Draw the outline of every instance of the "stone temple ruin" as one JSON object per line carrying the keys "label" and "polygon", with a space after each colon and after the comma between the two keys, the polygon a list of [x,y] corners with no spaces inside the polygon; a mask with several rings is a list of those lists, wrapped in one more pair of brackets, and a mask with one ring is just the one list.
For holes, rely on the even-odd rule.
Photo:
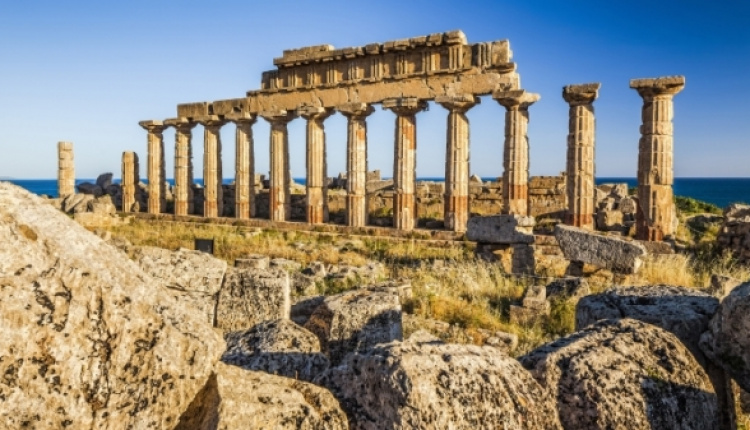
{"label": "stone temple ruin", "polygon": [[[180,104],[175,118],[139,122],[148,133],[147,178],[147,213],[165,213],[167,188],[165,168],[163,131],[170,126],[175,128],[174,214],[181,217],[202,212],[204,217],[222,217],[225,195],[222,179],[220,128],[231,122],[236,126],[236,155],[233,214],[238,218],[257,218],[256,199],[260,194],[254,166],[253,125],[259,117],[270,123],[270,177],[268,183],[268,219],[275,222],[292,220],[292,191],[287,124],[299,116],[307,122],[305,221],[311,224],[329,223],[329,207],[324,120],[337,110],[347,117],[347,163],[344,210],[346,226],[361,227],[368,225],[368,208],[367,118],[378,104],[395,114],[392,222],[394,229],[409,231],[415,228],[418,203],[416,184],[417,115],[432,100],[447,110],[447,133],[444,188],[442,192],[442,210],[445,230],[465,232],[474,198],[470,192],[469,151],[469,123],[466,112],[488,95],[506,109],[502,185],[493,191],[500,196],[499,213],[522,216],[537,215],[530,193],[528,127],[529,109],[541,96],[522,89],[508,40],[470,44],[461,30],[342,49],[321,45],[284,51],[282,57],[274,59],[275,69],[262,74],[261,88],[236,99]],[[672,97],[684,87],[685,77],[631,80],[630,84],[643,99],[642,137],[639,143],[637,237],[648,240],[661,240],[674,234]],[[564,86],[562,96],[570,106],[567,164],[558,192],[540,193],[558,195],[559,199],[545,206],[561,206],[564,223],[593,230],[597,189],[594,182],[595,123],[593,103],[598,95],[600,83]],[[122,211],[137,211],[138,157],[134,152],[123,153]],[[202,211],[198,207],[192,162],[192,128],[200,123],[204,128],[204,180]],[[60,177],[67,178],[68,156],[63,154],[67,147],[60,146]],[[65,179],[60,180],[60,196],[71,192]]]}

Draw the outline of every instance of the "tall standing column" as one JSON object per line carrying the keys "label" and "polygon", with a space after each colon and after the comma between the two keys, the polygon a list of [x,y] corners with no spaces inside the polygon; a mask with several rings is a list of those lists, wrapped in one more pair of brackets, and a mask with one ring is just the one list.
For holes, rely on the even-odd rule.
{"label": "tall standing column", "polygon": [[566,224],[594,230],[595,189],[595,121],[593,103],[597,96],[601,83],[584,84],[564,86],[562,96],[569,105],[569,134],[567,140],[566,180],[566,190],[568,205],[568,211],[566,215]]}
{"label": "tall standing column", "polygon": [[503,214],[509,214],[528,215],[529,148],[529,144],[527,132],[529,117],[528,108],[541,98],[538,94],[526,92],[525,90],[514,90],[510,91],[495,91],[492,98],[506,108],[505,123],[505,135],[503,165],[504,169],[503,178]]}
{"label": "tall standing column", "polygon": [[174,205],[174,214],[180,216],[185,216],[193,212],[192,154],[191,146],[192,142],[192,130],[196,124],[189,121],[185,118],[177,118],[164,121],[165,125],[172,126],[175,128],[175,171],[174,178],[175,182]]}
{"label": "tall standing column", "polygon": [[58,197],[63,198],[73,194],[75,194],[75,172],[73,146],[73,142],[58,142]]}
{"label": "tall standing column", "polygon": [[245,219],[255,216],[255,193],[254,182],[255,178],[254,161],[254,144],[252,130],[252,125],[257,121],[257,115],[244,113],[226,117],[236,124],[236,143],[235,147],[236,151],[235,162],[235,217]]}
{"label": "tall standing column", "polygon": [[269,214],[269,219],[273,221],[285,221],[291,218],[291,179],[289,171],[288,134],[287,124],[296,117],[296,112],[280,111],[264,112],[259,115],[271,124],[270,140],[270,167]]}
{"label": "tall standing column", "polygon": [[123,152],[122,157],[122,177],[121,181],[122,193],[122,212],[134,212],[134,209],[136,201],[135,196],[139,181],[139,168],[138,157],[135,152]]}
{"label": "tall standing column", "polygon": [[630,87],[636,90],[643,99],[641,134],[639,145],[638,172],[638,187],[639,209],[636,222],[636,235],[641,240],[658,241],[674,235],[675,229],[676,215],[673,197],[673,96],[681,91],[685,85],[685,76],[673,76],[649,79],[635,79],[630,81]]}
{"label": "tall standing column", "polygon": [[347,226],[366,226],[368,217],[366,192],[367,170],[367,128],[366,117],[374,112],[374,108],[370,105],[363,103],[351,103],[338,107],[339,112],[347,117],[347,169],[346,222]]}
{"label": "tall standing column", "polygon": [[307,120],[306,135],[306,219],[308,223],[315,224],[323,223],[328,221],[327,189],[326,180],[327,171],[325,133],[323,121],[333,113],[332,109],[328,108],[309,106],[303,106],[298,109],[297,114]]}
{"label": "tall standing column", "polygon": [[392,110],[396,115],[394,155],[394,182],[393,221],[395,229],[404,230],[413,230],[415,224],[416,206],[415,201],[416,159],[417,132],[416,127],[416,114],[427,108],[427,102],[415,98],[401,98],[397,99],[388,99],[383,102],[383,108]]}
{"label": "tall standing column", "polygon": [[479,98],[472,95],[462,95],[460,96],[445,96],[436,98],[436,102],[448,109],[445,172],[444,221],[445,229],[459,232],[466,231],[469,212],[469,161],[470,135],[469,122],[466,112],[476,104],[480,102]]}
{"label": "tall standing column", "polygon": [[204,217],[218,217],[223,216],[223,199],[221,149],[220,129],[227,122],[215,115],[211,115],[197,119],[200,124],[204,126],[204,166],[203,170],[204,190]]}
{"label": "tall standing column", "polygon": [[155,214],[164,212],[166,208],[166,202],[165,167],[163,137],[163,131],[166,127],[162,121],[143,121],[138,124],[148,131],[148,164],[147,168],[148,184],[148,213]]}

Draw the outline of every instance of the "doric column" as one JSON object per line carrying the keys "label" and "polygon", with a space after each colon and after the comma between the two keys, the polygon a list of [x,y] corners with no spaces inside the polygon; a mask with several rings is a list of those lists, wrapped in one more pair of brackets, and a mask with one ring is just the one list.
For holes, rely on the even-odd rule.
{"label": "doric column", "polygon": [[495,91],[492,98],[506,108],[505,125],[505,134],[503,164],[504,169],[503,178],[503,206],[502,213],[509,214],[528,215],[529,144],[527,133],[529,116],[528,111],[529,106],[539,100],[540,96],[534,93],[530,93],[523,90],[514,90],[510,91]]}
{"label": "doric column", "polygon": [[630,87],[636,90],[643,99],[641,135],[639,146],[638,169],[638,187],[639,209],[636,227],[638,238],[643,240],[658,241],[674,235],[676,215],[673,199],[673,96],[681,91],[685,84],[685,76],[675,76],[649,79],[636,79],[630,81]]}
{"label": "doric column", "polygon": [[214,114],[200,118],[196,118],[197,122],[204,126],[204,166],[203,170],[204,190],[204,217],[218,217],[223,216],[223,199],[221,149],[220,129],[227,122]]}
{"label": "doric column", "polygon": [[472,95],[461,95],[457,96],[444,96],[436,98],[436,102],[448,109],[445,172],[444,221],[445,229],[460,232],[465,231],[467,226],[469,211],[469,160],[470,138],[469,121],[465,113],[476,104],[480,102],[479,98]]}
{"label": "doric column", "polygon": [[346,225],[360,227],[366,225],[368,213],[366,200],[367,162],[367,128],[366,117],[375,112],[373,107],[364,103],[350,103],[336,108],[347,117],[347,166]]}
{"label": "doric column", "polygon": [[586,84],[564,86],[562,96],[569,105],[569,134],[567,140],[566,178],[566,189],[568,205],[568,211],[566,215],[566,224],[594,230],[595,188],[595,121],[593,103],[597,96],[601,83],[590,83]]}
{"label": "doric column", "polygon": [[297,114],[307,120],[306,145],[306,191],[307,195],[306,212],[306,219],[308,223],[315,224],[323,223],[328,221],[327,189],[326,180],[327,171],[324,120],[332,114],[333,110],[328,108],[309,106],[303,106],[298,109]]}
{"label": "doric column", "polygon": [[236,143],[235,147],[236,151],[235,164],[235,216],[238,218],[249,218],[255,216],[255,197],[254,178],[255,174],[254,163],[254,144],[252,130],[252,125],[258,120],[255,114],[242,113],[229,116],[227,118],[236,124]]}
{"label": "doric column", "polygon": [[138,157],[135,152],[123,152],[122,157],[122,177],[121,181],[122,195],[122,212],[134,212],[135,196],[139,181],[139,166]]}
{"label": "doric column", "polygon": [[414,98],[399,98],[397,99],[388,99],[383,102],[383,108],[392,110],[397,116],[396,121],[394,153],[394,197],[393,204],[394,228],[401,230],[412,230],[415,225],[416,206],[415,201],[416,161],[416,114],[427,108],[427,102]]}
{"label": "doric column", "polygon": [[285,110],[260,113],[260,116],[270,123],[271,127],[270,138],[270,165],[269,218],[273,221],[285,221],[291,218],[291,181],[289,169],[288,135],[287,124],[296,117],[296,112],[289,112]]}
{"label": "doric column", "polygon": [[147,160],[148,164],[147,168],[148,184],[148,213],[155,214],[164,212],[166,208],[165,162],[164,158],[163,131],[166,127],[162,121],[142,121],[138,124],[148,131],[148,156]]}
{"label": "doric column", "polygon": [[58,142],[58,197],[63,198],[70,195],[75,194],[75,172],[73,146],[73,142]]}
{"label": "doric column", "polygon": [[196,124],[184,118],[164,120],[164,124],[175,128],[175,171],[174,178],[175,182],[174,203],[174,211],[175,215],[183,216],[193,213],[192,150],[192,130]]}

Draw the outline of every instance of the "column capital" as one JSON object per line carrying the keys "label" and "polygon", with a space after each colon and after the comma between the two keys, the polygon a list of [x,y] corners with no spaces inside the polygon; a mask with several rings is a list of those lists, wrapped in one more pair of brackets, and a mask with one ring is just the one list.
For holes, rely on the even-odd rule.
{"label": "column capital", "polygon": [[427,102],[414,97],[406,97],[404,98],[394,98],[383,100],[382,105],[383,109],[388,109],[393,111],[397,115],[402,116],[413,115],[428,108]]}
{"label": "column capital", "polygon": [[184,132],[190,131],[192,129],[198,124],[191,121],[184,117],[175,118],[167,119],[163,121],[165,127],[174,127],[177,131]]}
{"label": "column capital", "polygon": [[139,121],[139,125],[150,133],[161,133],[167,126],[164,125],[163,121],[157,120],[147,120],[145,121]]}
{"label": "column capital", "polygon": [[641,97],[645,98],[663,95],[674,95],[678,93],[684,88],[686,80],[684,76],[667,76],[667,77],[636,79],[630,80],[630,88],[635,89]]}
{"label": "column capital", "polygon": [[284,125],[291,121],[297,117],[296,111],[278,110],[276,111],[267,111],[259,112],[259,116],[265,120],[272,124],[279,124]]}
{"label": "column capital", "polygon": [[587,105],[592,104],[597,99],[599,90],[601,85],[600,83],[588,83],[584,84],[577,84],[564,86],[562,93],[564,100],[572,106]]}
{"label": "column capital", "polygon": [[207,115],[205,116],[194,117],[195,122],[204,126],[205,127],[221,127],[228,122],[221,117],[217,115]]}
{"label": "column capital", "polygon": [[235,123],[237,125],[250,125],[254,124],[257,120],[257,114],[245,113],[234,113],[224,116],[227,121]]}
{"label": "column capital", "polygon": [[335,111],[331,108],[327,108],[315,106],[306,105],[302,105],[296,110],[296,114],[301,117],[307,120],[323,120],[330,116]]}
{"label": "column capital", "polygon": [[335,108],[346,117],[352,117],[363,118],[368,116],[374,112],[375,108],[371,105],[364,103],[348,103],[340,105]]}
{"label": "column capital", "polygon": [[541,98],[539,94],[527,92],[526,90],[497,90],[492,92],[492,98],[509,110],[525,110]]}
{"label": "column capital", "polygon": [[477,104],[481,103],[481,99],[479,97],[469,94],[461,94],[463,95],[443,96],[437,96],[434,101],[450,111],[455,111],[463,113],[467,111]]}

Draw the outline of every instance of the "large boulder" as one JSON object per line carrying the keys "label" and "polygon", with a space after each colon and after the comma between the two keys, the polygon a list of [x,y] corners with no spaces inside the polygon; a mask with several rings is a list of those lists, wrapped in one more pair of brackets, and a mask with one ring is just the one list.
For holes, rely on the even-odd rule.
{"label": "large boulder", "polygon": [[132,253],[132,257],[144,271],[158,281],[161,287],[177,291],[205,316],[206,321],[210,326],[214,324],[216,305],[218,296],[227,267],[227,263],[208,254],[203,252],[184,249],[173,251],[161,248],[144,246],[135,248]]}
{"label": "large boulder", "polygon": [[491,216],[479,216],[471,217],[468,222],[466,236],[467,240],[483,243],[506,244],[514,244],[523,243],[530,244],[534,242],[534,237],[532,231],[535,224],[534,218],[525,216],[515,215],[495,215]]}
{"label": "large boulder", "polygon": [[640,268],[642,264],[641,258],[646,255],[646,250],[641,244],[614,237],[601,235],[579,228],[558,224],[555,228],[555,236],[566,259],[573,261],[591,264],[620,273],[636,273]]}
{"label": "large boulder", "polygon": [[737,287],[726,297],[722,301],[716,313],[711,320],[708,329],[701,337],[700,346],[703,352],[714,362],[719,365],[734,378],[743,390],[750,392],[750,282],[746,282]]}
{"label": "large boulder", "polygon": [[402,340],[403,335],[400,300],[396,293],[362,290],[355,290],[328,297],[315,310],[305,325],[307,329],[316,334],[320,340],[323,351],[327,352],[332,364],[337,366],[347,353],[363,350],[380,343],[385,343],[397,340]]}
{"label": "large boulder", "polygon": [[277,269],[228,268],[219,295],[216,313],[216,326],[225,332],[247,330],[264,321],[279,319],[289,319],[291,306],[290,295],[290,282],[289,275],[285,270]]}
{"label": "large boulder", "polygon": [[360,430],[431,429],[554,429],[560,428],[554,404],[545,397],[541,388],[518,362],[493,348],[469,345],[445,344],[428,339],[424,341],[382,344],[361,353],[348,355],[339,367],[331,368],[317,379],[316,383],[329,387],[349,415],[351,428]]}
{"label": "large boulder", "polygon": [[347,417],[332,394],[323,388],[304,382],[259,372],[249,371],[236,367],[217,363],[215,373],[181,418],[175,430],[234,430],[257,429],[292,430],[348,430]]}
{"label": "large boulder", "polygon": [[190,402],[206,383],[226,344],[197,311],[183,302],[181,293],[160,288],[158,283],[119,251],[25,190],[7,183],[0,183],[0,318],[0,420],[6,428],[58,429],[62,428],[151,429],[173,428]]}
{"label": "large boulder", "polygon": [[227,350],[222,357],[223,362],[241,367],[248,370],[262,371],[283,376],[309,381],[329,367],[329,361],[321,352],[319,340],[315,335],[292,321],[284,319],[279,319],[261,323],[246,331],[228,333],[224,336],[227,343]]}
{"label": "large boulder", "polygon": [[590,429],[719,429],[719,414],[716,396],[707,375],[693,356],[674,335],[655,326],[631,319],[616,320],[603,320],[578,332],[536,349],[518,359],[545,389],[548,395],[557,405],[560,420],[565,429],[585,430]]}

